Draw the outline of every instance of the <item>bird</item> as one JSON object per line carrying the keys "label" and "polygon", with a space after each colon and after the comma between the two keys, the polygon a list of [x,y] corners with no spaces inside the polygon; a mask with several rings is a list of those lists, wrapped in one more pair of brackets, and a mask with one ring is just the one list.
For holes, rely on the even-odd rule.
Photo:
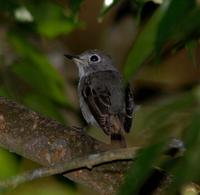
{"label": "bird", "polygon": [[64,54],[66,55],[64,56],[71,60],[77,65],[79,74],[78,93],[81,111],[84,118],[89,125],[93,125],[103,130],[105,134],[110,136],[111,144],[114,148],[122,148],[127,147],[126,141],[124,136],[124,132],[129,132],[131,128],[133,119],[133,114],[135,106],[133,98],[133,92],[131,88],[129,83],[125,82],[125,81],[117,69],[114,65],[111,57],[104,52],[98,49],[94,49],[85,51],[79,55]]}

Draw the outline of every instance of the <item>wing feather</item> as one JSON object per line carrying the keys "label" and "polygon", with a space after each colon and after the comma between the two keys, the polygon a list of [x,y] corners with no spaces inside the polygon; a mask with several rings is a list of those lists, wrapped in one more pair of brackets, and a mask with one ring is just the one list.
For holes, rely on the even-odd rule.
{"label": "wing feather", "polygon": [[125,90],[125,99],[126,115],[124,121],[124,130],[128,133],[130,131],[133,119],[133,115],[132,117],[134,109],[135,106],[133,98],[133,94],[129,84],[128,84]]}
{"label": "wing feather", "polygon": [[110,111],[109,111],[111,104],[108,90],[104,89],[103,91],[98,89],[96,89],[90,85],[87,85],[87,87],[83,87],[82,90],[82,94],[86,103],[88,106],[95,119],[99,125],[104,131],[106,134],[110,134],[109,117],[109,115]]}

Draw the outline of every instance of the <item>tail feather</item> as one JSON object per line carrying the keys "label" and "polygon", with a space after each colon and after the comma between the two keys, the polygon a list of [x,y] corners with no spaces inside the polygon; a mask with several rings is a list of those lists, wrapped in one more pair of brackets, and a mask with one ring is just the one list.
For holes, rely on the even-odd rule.
{"label": "tail feather", "polygon": [[124,123],[124,130],[128,133],[130,131],[132,124],[132,119],[133,121],[132,116],[128,116],[128,114],[125,118]]}
{"label": "tail feather", "polygon": [[117,148],[126,148],[127,147],[126,142],[124,136],[120,133],[112,133],[111,136],[111,143],[112,147]]}

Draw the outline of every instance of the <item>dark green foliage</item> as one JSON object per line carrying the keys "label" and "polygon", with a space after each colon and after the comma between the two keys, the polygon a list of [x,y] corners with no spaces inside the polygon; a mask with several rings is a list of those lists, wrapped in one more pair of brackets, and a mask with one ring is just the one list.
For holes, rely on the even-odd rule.
{"label": "dark green foliage", "polygon": [[[186,184],[190,184],[190,182],[198,182],[200,178],[199,160],[200,160],[198,153],[200,145],[200,132],[199,97],[195,94],[199,93],[198,89],[195,91],[191,91],[188,93],[172,99],[154,108],[147,113],[144,113],[143,124],[140,130],[146,131],[146,135],[150,136],[149,142],[150,146],[147,147],[138,154],[138,158],[133,163],[127,175],[125,183],[121,186],[119,194],[139,194],[145,182],[153,170],[153,166],[164,168],[164,169],[172,178],[171,185],[166,190],[168,194],[174,194],[179,191]],[[181,130],[182,140],[185,145],[186,151],[183,156],[178,159],[163,158],[163,152],[170,140],[174,134],[180,136],[180,128]]]}
{"label": "dark green foliage", "polygon": [[[165,0],[162,4],[147,23],[142,31],[138,36],[133,47],[130,52],[126,63],[124,73],[128,80],[139,68],[143,64],[150,58],[155,60],[157,56],[156,53],[160,55],[166,52],[172,52],[172,49],[177,48],[186,44],[192,40],[196,40],[199,36],[200,30],[200,23],[198,19],[200,16],[200,9],[195,0],[188,1],[176,0]],[[166,49],[166,45],[168,46],[167,51]]]}
{"label": "dark green foliage", "polygon": [[145,180],[151,173],[153,171],[152,168],[161,153],[163,153],[164,145],[165,147],[165,142],[157,144],[155,144],[148,147],[142,150],[138,153],[138,157],[137,160],[132,163],[132,166],[131,166],[126,178],[126,182],[121,186],[118,194],[121,195],[127,195],[138,194]]}
{"label": "dark green foliage", "polygon": [[65,105],[67,105],[66,96],[65,98],[64,89],[64,83],[62,79],[58,73],[51,65],[46,57],[32,45],[26,40],[22,37],[18,35],[11,33],[8,36],[9,42],[13,45],[17,52],[20,58],[19,63],[15,64],[13,64],[12,70],[21,78],[25,80],[32,88],[36,88],[38,92],[48,96],[49,97],[53,100]]}
{"label": "dark green foliage", "polygon": [[8,12],[13,13],[14,10],[19,6],[18,1],[14,1],[10,0],[6,1],[1,0],[0,3],[0,10],[4,12]]}
{"label": "dark green foliage", "polygon": [[198,155],[199,151],[200,141],[200,112],[198,111],[193,114],[193,115],[189,125],[188,126],[185,130],[185,134],[184,139],[186,147],[187,150],[186,150],[185,154],[180,161],[176,164],[172,170],[172,173],[174,177],[173,183],[171,185],[169,189],[169,194],[173,194],[184,185],[190,183],[192,180],[192,182],[196,182],[198,183],[200,179],[200,168],[199,163],[200,159],[200,155]]}
{"label": "dark green foliage", "polygon": [[129,79],[138,69],[153,52],[155,48],[155,44],[157,33],[157,29],[158,25],[161,20],[163,16],[163,11],[160,7],[148,22],[141,33],[138,36],[133,47],[130,52],[125,65],[124,72],[125,78]]}
{"label": "dark green foliage", "polygon": [[82,2],[84,1],[82,0],[71,0],[71,8],[73,13],[76,14],[78,12]]}

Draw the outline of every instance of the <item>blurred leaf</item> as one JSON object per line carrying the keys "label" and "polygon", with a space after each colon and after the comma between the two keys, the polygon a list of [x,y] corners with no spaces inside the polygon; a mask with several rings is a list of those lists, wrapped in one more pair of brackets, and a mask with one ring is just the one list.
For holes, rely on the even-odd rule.
{"label": "blurred leaf", "polygon": [[6,88],[4,87],[0,87],[0,96],[6,97],[10,97],[10,95]]}
{"label": "blurred leaf", "polygon": [[19,36],[10,33],[9,32],[8,37],[9,40],[16,49],[16,52],[20,55],[21,59],[20,58],[20,63],[13,66],[13,70],[19,77],[23,79],[31,86],[36,89],[41,93],[46,95],[55,101],[64,105],[68,105],[68,102],[65,93],[65,87],[64,82],[60,75],[56,70],[49,62],[47,58],[23,38]]}
{"label": "blurred leaf", "polygon": [[0,0],[0,10],[4,12],[8,12],[7,11],[11,13],[13,13],[13,12],[19,5],[17,0],[13,1],[14,0],[5,0],[7,1],[3,0]]}
{"label": "blurred leaf", "polygon": [[196,57],[197,52],[197,48],[198,44],[197,41],[190,41],[190,42],[186,44],[186,48],[188,52],[189,58],[191,59],[194,66],[197,67],[197,57],[196,59],[197,55]]}
{"label": "blurred leaf", "polygon": [[9,177],[14,175],[16,174],[18,170],[19,162],[15,155],[6,150],[5,150],[1,148],[0,149],[0,179],[2,179],[9,178]]}
{"label": "blurred leaf", "polygon": [[197,39],[200,35],[200,20],[198,19],[200,16],[200,9],[197,5],[196,0],[187,1],[177,0],[165,0],[160,6],[145,26],[141,33],[138,36],[131,50],[126,63],[124,71],[124,74],[127,80],[138,70],[140,66],[146,62],[150,57],[155,57],[155,54],[159,54],[164,51],[166,45],[168,44],[171,48],[178,47],[178,44],[184,45],[186,43],[192,40]]}
{"label": "blurred leaf", "polygon": [[128,195],[139,194],[139,191],[142,186],[142,185],[147,177],[151,173],[153,164],[157,161],[164,148],[165,144],[166,143],[161,143],[163,144],[158,144],[152,145],[146,148],[141,150],[138,155],[138,157],[132,164],[127,174],[127,176],[125,180],[125,183],[120,187],[118,195]]}
{"label": "blurred leaf", "polygon": [[200,101],[200,84],[198,85],[193,89],[193,93],[194,95],[198,100],[199,103]]}
{"label": "blurred leaf", "polygon": [[153,52],[155,48],[155,44],[157,33],[157,29],[158,25],[162,18],[164,14],[168,7],[167,1],[161,5],[145,26],[143,30],[138,36],[130,52],[126,62],[124,71],[124,75],[127,81],[131,76],[132,76],[145,61]]}
{"label": "blurred leaf", "polygon": [[3,87],[0,87],[0,96],[2,96],[6,97],[8,95],[6,91]]}
{"label": "blurred leaf", "polygon": [[39,112],[44,114],[45,116],[50,117],[62,122],[63,123],[65,122],[64,119],[60,113],[58,107],[55,106],[52,101],[51,101],[46,97],[38,94],[33,94],[29,93],[24,97],[23,98],[24,103],[29,107]]}
{"label": "blurred leaf", "polygon": [[159,105],[155,106],[152,111],[149,111],[144,118],[145,123],[143,123],[143,127],[141,128],[149,127],[147,128],[153,129],[157,128],[162,125],[173,121],[174,122],[180,122],[177,120],[172,120],[170,119],[174,118],[178,119],[177,115],[182,112],[187,112],[187,110],[192,108],[196,106],[197,102],[197,100],[196,98],[191,91],[190,92],[182,94],[169,100],[165,102],[163,102]]}
{"label": "blurred leaf", "polygon": [[179,189],[179,191],[182,185],[182,188],[184,184],[187,184],[191,182],[199,181],[200,179],[200,168],[199,164],[200,160],[199,150],[200,146],[200,112],[198,112],[193,114],[193,117],[186,131],[185,139],[186,151],[184,155],[177,165],[175,167],[172,172],[174,180],[171,186],[169,194],[173,194],[175,192]]}
{"label": "blurred leaf", "polygon": [[200,9],[199,5],[198,7],[195,0],[193,0],[195,3],[194,7],[191,8],[190,12],[185,16],[184,17],[180,24],[177,27],[177,31],[175,35],[174,35],[176,39],[181,40],[188,41],[186,42],[196,39],[198,39],[200,35],[200,21],[198,19],[200,16]]}
{"label": "blurred leaf", "polygon": [[30,23],[34,21],[34,19],[32,15],[31,14],[28,9],[25,8],[27,7],[21,6],[14,10],[15,19],[20,22],[30,22]]}
{"label": "blurred leaf", "polygon": [[158,27],[158,31],[157,35],[156,44],[157,51],[159,52],[164,44],[170,39],[174,36],[174,34],[180,31],[180,27],[178,27],[182,25],[186,26],[189,24],[190,27],[190,24],[185,22],[185,20],[189,15],[192,10],[196,7],[196,1],[194,0],[187,1],[177,0],[169,0],[170,3],[169,4],[168,8],[165,13],[165,14],[160,23]]}
{"label": "blurred leaf", "polygon": [[57,180],[52,177],[48,177],[50,178],[44,178],[39,180],[31,181],[33,182],[28,182],[14,189],[12,189],[7,192],[6,191],[6,195],[77,195],[81,193],[77,193],[71,186],[67,185],[66,184],[66,180],[64,184]]}
{"label": "blurred leaf", "polygon": [[136,0],[136,2],[144,4],[145,3],[150,1],[158,4],[162,4],[163,2],[163,0]]}
{"label": "blurred leaf", "polygon": [[75,14],[78,12],[81,4],[84,0],[71,0],[71,4],[72,12]]}
{"label": "blurred leaf", "polygon": [[103,6],[102,7],[99,15],[98,20],[101,21],[105,15],[109,12],[111,8],[119,2],[121,1],[119,0],[104,0],[103,2]]}
{"label": "blurred leaf", "polygon": [[[49,38],[53,38],[59,35],[69,33],[76,28],[79,24],[74,22],[73,18],[69,16],[67,16],[66,11],[66,9],[65,9],[59,5],[48,1],[35,1],[34,3],[30,2],[26,4],[29,10],[33,16],[36,23],[36,26],[37,30],[40,34]],[[40,9],[37,8],[39,7]]]}
{"label": "blurred leaf", "polygon": [[22,79],[26,81],[32,88],[38,90],[38,92],[45,95],[51,99],[57,102],[62,104],[67,105],[66,97],[61,89],[55,82],[54,84],[55,81],[46,75],[36,66],[34,66],[34,64],[28,61],[24,62],[21,62],[23,63],[13,65],[12,69],[14,73]]}

